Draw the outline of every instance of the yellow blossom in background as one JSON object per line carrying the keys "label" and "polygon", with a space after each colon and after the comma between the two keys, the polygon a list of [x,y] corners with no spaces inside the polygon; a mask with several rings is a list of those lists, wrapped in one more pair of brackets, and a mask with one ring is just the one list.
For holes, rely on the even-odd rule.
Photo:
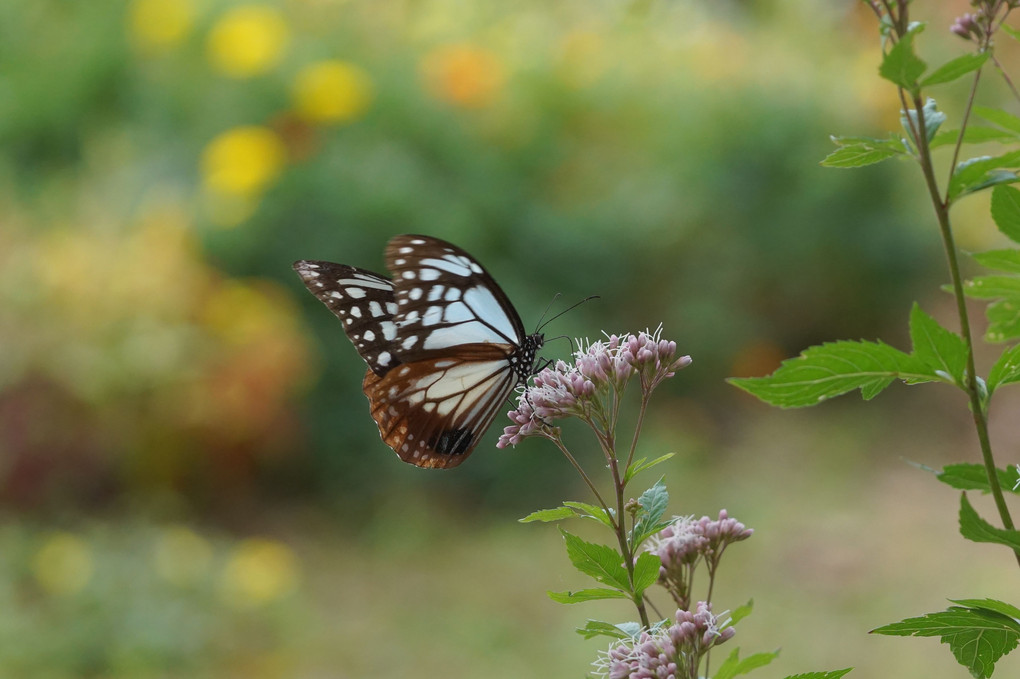
{"label": "yellow blossom in background", "polygon": [[228,602],[239,607],[250,607],[265,604],[283,597],[296,588],[298,577],[298,559],[288,546],[277,541],[256,538],[245,540],[239,543],[224,570],[222,580],[222,592]]}
{"label": "yellow blossom in background", "polygon": [[50,536],[36,554],[32,562],[32,572],[36,580],[43,589],[52,594],[61,595],[73,594],[81,590],[88,582],[92,576],[94,568],[90,547],[80,538],[67,532],[58,532]]}
{"label": "yellow blossom in background", "polygon": [[252,77],[266,72],[279,63],[289,41],[290,31],[281,13],[274,8],[258,5],[243,5],[226,12],[212,28],[207,41],[207,56],[213,67],[224,74],[236,78]]}
{"label": "yellow blossom in background", "polygon": [[191,0],[133,0],[129,7],[129,31],[132,38],[140,47],[152,50],[166,49],[181,43],[189,34],[194,22],[194,6]]}
{"label": "yellow blossom in background", "polygon": [[182,587],[197,583],[208,573],[212,559],[212,549],[209,542],[187,527],[181,526],[172,526],[161,531],[153,555],[155,570],[161,577],[175,585]]}
{"label": "yellow blossom in background", "polygon": [[371,80],[365,71],[352,63],[339,60],[327,60],[311,64],[303,68],[296,76],[293,88],[293,97],[296,113],[310,122],[325,123],[344,123],[360,118],[371,104],[374,94]]}
{"label": "yellow blossom in background", "polygon": [[427,89],[441,101],[465,108],[481,108],[493,103],[501,92],[505,81],[504,68],[497,55],[486,49],[468,44],[454,44],[437,48],[425,56],[422,63],[422,71]]}
{"label": "yellow blossom in background", "polygon": [[238,195],[247,195],[259,193],[281,173],[286,157],[285,146],[277,134],[268,128],[259,126],[240,126],[220,134],[209,143],[203,153],[202,160],[203,184],[214,193]]}

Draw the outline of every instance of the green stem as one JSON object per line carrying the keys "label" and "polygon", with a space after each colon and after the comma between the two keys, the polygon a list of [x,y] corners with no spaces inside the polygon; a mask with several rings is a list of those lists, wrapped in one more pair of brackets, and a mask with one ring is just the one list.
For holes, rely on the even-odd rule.
{"label": "green stem", "polygon": [[[949,212],[950,202],[948,195],[944,200],[940,195],[934,171],[927,137],[921,96],[919,92],[912,97],[917,117],[917,135],[915,139],[918,149],[918,157],[924,177],[935,211],[950,272],[962,337],[966,348],[967,368],[963,387],[968,396],[991,492],[1005,529],[1013,530],[1014,526],[999,483],[989,437],[986,412],[978,386],[975,364],[972,334],[954,238],[951,227]],[[1014,550],[1017,561],[1020,566],[1020,550]]]}

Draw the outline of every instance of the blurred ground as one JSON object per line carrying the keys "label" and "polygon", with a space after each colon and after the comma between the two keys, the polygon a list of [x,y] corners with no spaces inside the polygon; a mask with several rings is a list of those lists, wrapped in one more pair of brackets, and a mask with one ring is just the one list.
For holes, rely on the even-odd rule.
{"label": "blurred ground", "polygon": [[[727,376],[763,374],[810,344],[837,338],[880,338],[902,347],[911,300],[949,324],[942,259],[913,168],[901,164],[848,173],[820,168],[830,133],[881,135],[898,125],[894,92],[876,76],[879,51],[872,20],[857,2],[558,2],[291,0],[266,3],[135,0],[102,4],[11,0],[0,8],[0,674],[13,677],[582,677],[598,646],[571,631],[588,617],[628,615],[612,606],[555,606],[543,592],[576,586],[555,528],[514,522],[529,511],[585,494],[555,450],[530,441],[515,451],[494,451],[495,434],[456,472],[429,474],[402,464],[380,443],[359,389],[363,368],[335,320],[302,287],[289,266],[297,258],[333,259],[380,271],[384,242],[395,233],[424,232],[454,241],[484,261],[532,327],[551,298],[602,297],[558,319],[549,332],[574,337],[663,325],[695,363],[659,392],[643,439],[647,455],[677,451],[666,472],[675,514],[714,514],[723,506],[758,532],[727,558],[718,606],[757,602],[737,641],[745,653],[783,646],[771,676],[856,665],[856,676],[964,676],[934,640],[867,636],[873,626],[944,607],[946,596],[1018,599],[1010,558],[991,547],[964,543],[955,530],[958,496],[903,460],[931,465],[977,460],[964,403],[935,387],[897,387],[868,405],[849,397],[809,412],[770,411],[725,384]],[[930,24],[923,50],[932,64],[959,53],[947,26],[969,3],[914,3]],[[961,248],[977,251],[997,243],[984,197],[956,207]],[[1020,432],[1006,415],[1019,404],[1003,399],[992,416],[998,450],[1015,451]],[[953,117],[964,97],[950,86],[939,104]],[[997,677],[1020,669],[1015,658],[1002,661]]]}

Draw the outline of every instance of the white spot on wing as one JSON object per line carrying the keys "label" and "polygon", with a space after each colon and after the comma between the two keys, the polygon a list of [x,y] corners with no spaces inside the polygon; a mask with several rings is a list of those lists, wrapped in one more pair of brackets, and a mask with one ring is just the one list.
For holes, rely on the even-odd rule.
{"label": "white spot on wing", "polygon": [[345,287],[355,286],[366,287],[382,290],[392,290],[392,284],[388,281],[361,276],[354,278],[338,279],[337,283]]}
{"label": "white spot on wing", "polygon": [[359,299],[363,298],[367,295],[363,288],[357,287],[347,287],[347,292],[352,298]]}
{"label": "white spot on wing", "polygon": [[440,277],[440,272],[434,268],[422,268],[419,275],[420,279],[424,281],[429,281],[436,280]]}
{"label": "white spot on wing", "polygon": [[388,366],[392,358],[390,353],[386,351],[382,351],[378,356],[376,360],[377,363],[382,366]]}

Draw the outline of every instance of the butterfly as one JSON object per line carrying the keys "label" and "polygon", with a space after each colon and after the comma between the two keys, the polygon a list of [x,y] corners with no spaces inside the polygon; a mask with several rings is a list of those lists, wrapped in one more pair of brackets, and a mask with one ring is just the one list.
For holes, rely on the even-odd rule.
{"label": "butterfly", "polygon": [[382,439],[404,461],[425,468],[453,468],[471,453],[512,391],[536,372],[537,352],[545,342],[542,333],[526,334],[521,319],[502,289],[476,260],[456,245],[424,235],[401,235],[390,239],[385,251],[386,266],[393,279],[356,267],[324,261],[300,260],[293,265],[306,287],[340,319],[347,335],[368,366],[362,385]]}

